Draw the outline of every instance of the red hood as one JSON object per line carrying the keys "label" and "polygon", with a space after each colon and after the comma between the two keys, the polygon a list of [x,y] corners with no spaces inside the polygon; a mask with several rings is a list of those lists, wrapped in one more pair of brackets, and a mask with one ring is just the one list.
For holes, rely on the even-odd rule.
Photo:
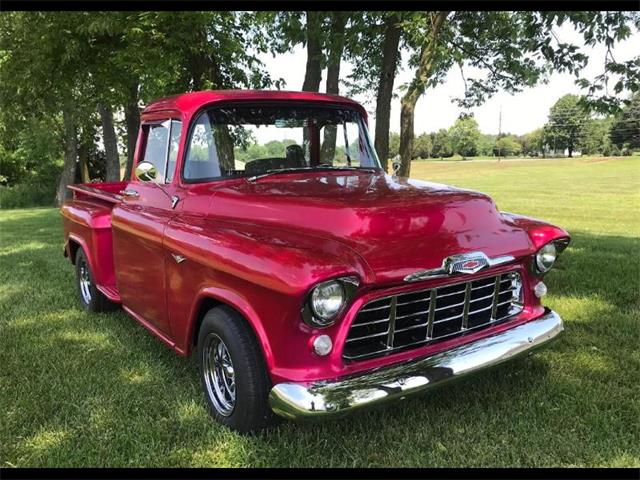
{"label": "red hood", "polygon": [[372,270],[376,282],[394,282],[418,270],[440,267],[444,258],[451,255],[480,250],[490,257],[509,255],[517,257],[531,253],[533,249],[528,233],[500,214],[492,200],[486,195],[445,185],[364,172],[305,174],[281,175],[259,179],[253,183],[244,181],[217,189],[211,205],[212,213],[226,212],[233,219],[267,224],[282,229],[306,233],[318,237],[318,248],[322,250],[324,242],[334,240],[347,245],[360,255]]}

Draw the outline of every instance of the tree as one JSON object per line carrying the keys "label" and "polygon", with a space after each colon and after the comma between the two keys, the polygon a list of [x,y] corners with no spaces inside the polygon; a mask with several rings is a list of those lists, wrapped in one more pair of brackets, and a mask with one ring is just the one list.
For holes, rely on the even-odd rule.
{"label": "tree", "polygon": [[424,133],[418,136],[417,136],[414,142],[412,158],[418,158],[425,159],[430,158],[432,153],[432,148],[431,137],[428,133]]}
{"label": "tree", "polygon": [[306,11],[306,17],[307,21],[306,26],[306,37],[307,61],[305,71],[305,76],[302,89],[304,91],[318,92],[320,87],[322,68],[322,40],[321,35],[322,13],[315,11]]}
{"label": "tree", "polygon": [[540,128],[526,134],[522,138],[522,150],[524,155],[531,156],[537,156],[544,155],[544,145],[543,130],[544,129]]}
{"label": "tree", "polygon": [[580,97],[575,95],[567,94],[562,97],[551,107],[547,123],[544,128],[546,133],[547,141],[556,151],[558,148],[568,150],[568,156],[572,157],[574,151],[579,147],[584,131],[589,119],[589,114],[580,102]]}
{"label": "tree", "polygon": [[640,149],[640,90],[632,96],[629,103],[616,117],[611,128],[611,141],[617,146],[622,148],[625,144],[629,148],[636,149]]}
{"label": "tree", "polygon": [[468,156],[473,156],[477,154],[480,137],[480,133],[477,121],[472,117],[460,117],[449,130],[453,151],[463,157],[463,159]]}
{"label": "tree", "polygon": [[610,153],[612,145],[610,136],[613,122],[613,118],[601,118],[597,119],[589,119],[584,127],[580,143],[582,153],[585,154],[591,155],[595,154],[606,155]]}
{"label": "tree", "polygon": [[[349,16],[343,12],[331,12],[331,22],[329,42],[327,56],[327,68],[326,93],[338,95],[339,91],[340,68],[345,44],[345,27]],[[326,159],[333,159],[335,155],[337,128],[335,125],[327,125],[325,128],[322,146],[321,158]]]}
{"label": "tree", "polygon": [[496,135],[485,134],[481,133],[478,142],[478,154],[486,156],[491,156],[495,154],[493,152],[496,140]]}
{"label": "tree", "polygon": [[522,150],[522,146],[514,135],[506,135],[499,138],[496,142],[494,153],[499,156],[516,156],[520,154]]}
{"label": "tree", "polygon": [[414,79],[407,88],[405,94],[401,100],[401,131],[400,146],[401,166],[398,172],[398,176],[410,176],[410,165],[413,148],[415,106],[419,98],[424,91],[432,75],[432,71],[437,64],[438,54],[441,50],[440,39],[440,30],[449,12],[435,11],[437,12],[428,12],[425,18],[415,19],[417,23],[427,23],[427,29],[426,38],[422,46]]}
{"label": "tree", "polygon": [[[640,15],[636,12],[481,12],[458,11],[419,13],[404,25],[410,43],[416,51],[410,63],[416,68],[414,78],[407,88],[401,103],[401,148],[402,166],[399,175],[409,176],[413,136],[413,120],[416,102],[425,90],[442,82],[450,68],[457,66],[461,70],[465,85],[464,96],[458,100],[459,104],[466,107],[477,105],[501,89],[510,93],[519,91],[525,86],[532,86],[545,79],[549,70],[578,74],[587,63],[587,59],[578,46],[561,41],[553,30],[554,26],[569,22],[574,25],[589,46],[597,42],[606,43],[609,48],[617,41],[629,37],[631,24],[640,29]],[[616,85],[621,92],[625,89],[634,91],[640,83],[640,63],[637,59],[623,64],[608,62],[602,75],[594,81],[597,86],[603,86],[611,76],[618,74],[623,77]],[[464,74],[465,67],[474,67],[480,74],[475,78],[467,78]],[[599,107],[612,107],[613,100],[605,105],[600,102]],[[594,102],[594,98],[584,100]]]}
{"label": "tree", "polygon": [[447,158],[453,156],[453,149],[450,136],[446,129],[439,129],[436,133],[432,134],[432,156],[434,157]]}
{"label": "tree", "polygon": [[83,22],[87,15],[80,12],[65,12],[61,13],[43,12],[30,13],[24,12],[9,12],[0,16],[0,49],[3,53],[3,60],[0,64],[0,75],[3,79],[2,110],[15,118],[42,118],[48,115],[62,117],[62,128],[58,133],[60,152],[64,158],[63,168],[57,183],[56,202],[60,205],[69,195],[66,185],[75,181],[78,152],[78,139],[79,119],[89,108],[87,101],[91,97],[85,60],[89,53],[89,46],[83,42],[77,31],[77,25]]}
{"label": "tree", "polygon": [[397,12],[392,12],[385,17],[385,24],[381,63],[377,88],[376,103],[376,111],[375,116],[376,120],[375,131],[375,147],[385,171],[388,169],[389,147],[389,135],[391,102],[393,94],[394,81],[399,57],[399,47],[402,28],[400,24],[400,18]]}

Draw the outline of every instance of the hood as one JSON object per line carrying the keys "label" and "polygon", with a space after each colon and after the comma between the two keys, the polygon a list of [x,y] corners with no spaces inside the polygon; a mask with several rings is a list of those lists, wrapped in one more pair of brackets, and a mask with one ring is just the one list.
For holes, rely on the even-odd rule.
{"label": "hood", "polygon": [[501,215],[493,201],[486,195],[441,184],[392,177],[381,173],[359,172],[332,172],[312,173],[277,175],[250,182],[245,180],[216,189],[211,205],[211,213],[217,217],[223,212],[230,220],[263,223],[267,226],[308,234],[317,237],[318,249],[327,241],[338,241],[352,248],[371,269],[375,283],[395,282],[416,271],[440,267],[444,258],[451,255],[480,250],[490,257],[505,255],[522,256],[532,252],[532,244],[526,231]]}

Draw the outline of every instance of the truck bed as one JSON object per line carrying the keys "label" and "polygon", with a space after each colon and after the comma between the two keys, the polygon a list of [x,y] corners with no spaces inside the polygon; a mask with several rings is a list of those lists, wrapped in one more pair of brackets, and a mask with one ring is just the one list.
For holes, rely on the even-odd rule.
{"label": "truck bed", "polygon": [[128,182],[105,182],[103,183],[80,184],[74,185],[69,185],[68,188],[74,192],[74,199],[79,200],[84,200],[86,196],[100,199],[110,203],[117,203],[121,201],[122,197],[120,191],[124,189]]}
{"label": "truck bed", "polygon": [[119,302],[120,298],[116,284],[113,260],[111,223],[111,211],[114,205],[122,201],[122,196],[119,192],[127,186],[128,182],[105,182],[99,183],[69,185],[68,187],[73,193],[73,199],[66,202],[61,209],[65,239],[64,254],[74,261],[77,248],[84,248],[92,271],[97,288],[112,301]]}

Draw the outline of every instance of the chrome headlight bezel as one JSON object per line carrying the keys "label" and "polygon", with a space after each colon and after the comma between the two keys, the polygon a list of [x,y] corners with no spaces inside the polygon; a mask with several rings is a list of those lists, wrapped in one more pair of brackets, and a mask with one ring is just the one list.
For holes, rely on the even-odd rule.
{"label": "chrome headlight bezel", "polygon": [[[346,309],[359,283],[358,278],[349,276],[325,280],[316,284],[308,291],[302,311],[302,317],[305,323],[310,326],[316,328],[325,328],[333,325],[342,312]],[[317,294],[327,288],[332,286],[341,290],[342,299],[338,307],[328,314],[323,314],[317,303],[322,300],[318,298]]]}
{"label": "chrome headlight bezel", "polygon": [[555,242],[551,241],[544,245],[535,253],[533,261],[535,273],[542,275],[548,273],[554,266],[558,256],[558,249]]}

